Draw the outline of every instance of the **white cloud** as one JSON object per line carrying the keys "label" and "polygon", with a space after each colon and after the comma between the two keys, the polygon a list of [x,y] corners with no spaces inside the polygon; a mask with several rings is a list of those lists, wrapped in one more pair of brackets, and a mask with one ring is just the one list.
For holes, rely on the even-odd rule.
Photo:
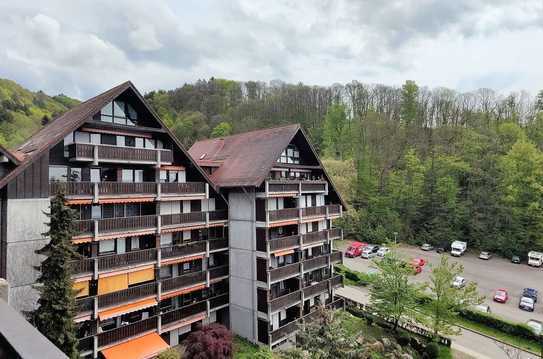
{"label": "white cloud", "polygon": [[178,87],[184,82],[213,76],[242,80],[269,81],[273,79],[323,85],[354,80],[398,85],[409,78],[429,87],[444,86],[465,90],[481,87],[492,87],[499,91],[522,90],[536,91],[543,86],[543,45],[539,40],[543,31],[543,2],[536,0],[513,2],[502,0],[461,0],[450,2],[438,0],[369,1],[343,0],[282,0],[272,1],[240,0],[229,2],[215,0],[180,2],[134,0],[79,2],[49,0],[41,2],[0,3],[0,76],[13,79],[32,89],[42,89],[52,94],[63,92],[83,99],[130,78],[143,90]]}

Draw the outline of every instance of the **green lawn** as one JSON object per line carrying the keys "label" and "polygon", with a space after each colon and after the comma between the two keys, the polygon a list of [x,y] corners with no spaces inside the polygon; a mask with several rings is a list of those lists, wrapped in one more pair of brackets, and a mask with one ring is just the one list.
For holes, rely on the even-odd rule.
{"label": "green lawn", "polygon": [[242,338],[235,335],[233,344],[234,346],[234,359],[252,359],[254,358],[259,359],[273,359],[274,357],[271,351],[266,348],[257,346]]}

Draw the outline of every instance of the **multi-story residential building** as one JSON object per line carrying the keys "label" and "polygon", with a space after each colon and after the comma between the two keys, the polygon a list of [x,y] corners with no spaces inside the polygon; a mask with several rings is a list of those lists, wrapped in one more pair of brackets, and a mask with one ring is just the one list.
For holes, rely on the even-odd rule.
{"label": "multi-story residential building", "polygon": [[6,277],[10,285],[9,304],[21,311],[34,309],[38,295],[33,286],[39,273],[34,269],[43,258],[34,252],[47,242],[42,235],[47,229],[46,224],[51,197],[60,191],[65,194],[66,203],[77,212],[76,235],[71,239],[82,257],[72,263],[77,300],[77,317],[80,353],[84,357],[95,358],[100,354],[107,359],[118,358],[149,357],[170,345],[175,345],[198,323],[220,322],[229,325],[228,296],[229,269],[227,206],[223,196],[216,192],[207,175],[194,162],[147,104],[132,83],[126,82],[73,108],[37,133],[15,151],[0,148],[0,277]]}
{"label": "multi-story residential building", "polygon": [[230,306],[230,324],[233,331],[255,343],[260,343],[274,348],[291,344],[301,321],[310,320],[318,304],[335,307],[343,303],[334,298],[334,289],[342,285],[342,277],[333,273],[333,264],[343,261],[341,253],[333,250],[332,241],[342,237],[341,229],[334,228],[334,221],[341,216],[344,205],[314,150],[300,126],[291,125],[282,127],[255,131],[226,137],[201,141],[194,144],[188,152],[207,173],[214,184],[227,199],[229,208]]}

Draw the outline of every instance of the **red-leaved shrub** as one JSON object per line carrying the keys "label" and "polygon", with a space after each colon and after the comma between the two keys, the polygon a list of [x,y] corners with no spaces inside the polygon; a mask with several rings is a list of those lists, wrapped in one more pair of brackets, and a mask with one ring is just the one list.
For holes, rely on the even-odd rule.
{"label": "red-leaved shrub", "polygon": [[205,326],[189,335],[184,343],[186,348],[183,358],[192,359],[227,359],[232,358],[233,354],[232,343],[232,334],[225,326],[214,323],[208,326]]}

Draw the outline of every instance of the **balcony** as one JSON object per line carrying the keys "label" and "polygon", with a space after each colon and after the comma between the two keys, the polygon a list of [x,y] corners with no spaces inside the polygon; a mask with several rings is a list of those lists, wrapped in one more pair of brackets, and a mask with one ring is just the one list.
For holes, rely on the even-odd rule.
{"label": "balcony", "polygon": [[292,264],[286,265],[284,266],[269,270],[269,278],[271,282],[274,282],[279,280],[286,279],[290,277],[295,276],[300,274],[300,263],[294,263]]}
{"label": "balcony", "polygon": [[157,227],[157,215],[145,215],[143,216],[124,217],[89,220],[82,220],[74,221],[74,224],[76,232],[81,235],[85,235],[94,234],[95,230],[97,230],[97,235],[108,234],[118,232],[135,232],[143,230],[151,230]]}
{"label": "balcony", "polygon": [[228,219],[228,215],[227,210],[217,210],[213,211],[210,211],[209,214],[209,221],[224,221]]}
{"label": "balcony", "polygon": [[160,194],[165,197],[176,197],[180,196],[201,197],[205,198],[207,195],[207,184],[202,182],[170,183],[142,182],[56,182],[50,182],[50,192],[52,196],[58,193],[63,193],[68,200],[73,199],[86,199],[98,202],[117,198],[134,197],[151,197],[158,198]]}
{"label": "balcony", "polygon": [[200,271],[201,272],[196,272],[185,274],[177,277],[161,280],[161,290],[163,293],[169,291],[180,289],[193,286],[198,284],[202,284],[206,282],[206,272]]}
{"label": "balcony", "polygon": [[162,260],[179,257],[189,256],[206,252],[206,245],[205,241],[197,241],[186,244],[172,246],[170,247],[161,247],[161,256]]}
{"label": "balcony", "polygon": [[290,293],[279,297],[269,301],[269,305],[270,311],[273,312],[287,308],[300,302],[301,300],[301,293],[300,289]]}
{"label": "balcony", "polygon": [[322,231],[321,231],[306,233],[302,235],[302,240],[304,245],[313,243],[327,240],[327,231],[326,230]]}
{"label": "balcony", "polygon": [[143,334],[147,332],[154,331],[158,328],[158,316],[153,317],[130,324],[98,334],[98,347],[103,347],[112,344],[124,341],[132,337],[137,336]]}
{"label": "balcony", "polygon": [[80,298],[76,299],[76,310],[78,314],[82,314],[95,311],[94,310],[94,303],[95,297],[89,297],[85,298]]}
{"label": "balcony", "polygon": [[309,217],[322,216],[326,216],[327,212],[326,211],[327,207],[325,206],[317,206],[315,207],[310,207],[302,208],[302,217]]}
{"label": "balcony", "polygon": [[209,250],[212,251],[224,250],[228,249],[228,239],[224,238],[223,239],[219,238],[215,239],[209,239]]}
{"label": "balcony", "polygon": [[336,215],[341,215],[342,213],[341,205],[335,204],[325,206],[328,208],[328,214],[329,216]]}
{"label": "balcony", "polygon": [[98,308],[104,308],[114,306],[137,299],[142,298],[149,297],[157,294],[157,284],[155,282],[132,287],[122,290],[98,296]]}
{"label": "balcony", "polygon": [[328,229],[329,234],[329,238],[332,239],[340,239],[343,237],[342,230],[339,228],[334,228],[329,230]]}
{"label": "balcony", "polygon": [[214,309],[228,304],[229,302],[229,294],[227,293],[225,294],[219,295],[210,299],[209,300],[210,305],[210,309]]}
{"label": "balcony", "polygon": [[298,330],[298,320],[295,320],[285,325],[270,333],[270,343],[272,344],[284,339],[284,337],[288,336]]}
{"label": "balcony", "polygon": [[323,180],[311,180],[281,179],[275,180],[269,179],[271,180],[267,180],[267,191],[264,195],[267,197],[271,194],[275,195],[280,194],[288,195],[293,194],[297,195],[303,193],[327,193],[327,182]]}
{"label": "balcony", "polygon": [[310,271],[319,268],[323,267],[328,266],[328,254],[325,254],[320,256],[309,259],[304,260],[303,263],[303,268],[304,272]]}
{"label": "balcony", "polygon": [[70,266],[72,271],[72,274],[76,275],[89,273],[93,273],[94,271],[94,259],[90,258],[82,258],[84,259],[75,260],[70,262]]}
{"label": "balcony", "polygon": [[78,344],[77,347],[79,352],[82,353],[90,351],[92,351],[94,346],[94,336],[87,336],[89,337],[82,338],[78,340]]}
{"label": "balcony", "polygon": [[270,210],[268,212],[268,221],[271,222],[289,220],[297,220],[299,217],[299,212],[298,208],[284,208],[286,209]]}
{"label": "balcony", "polygon": [[227,265],[223,265],[221,266],[213,267],[208,269],[210,278],[211,280],[219,278],[228,276],[229,274],[229,266]]}
{"label": "balcony", "polygon": [[323,280],[325,281],[322,281],[304,288],[303,289],[304,298],[307,299],[307,298],[318,294],[323,293],[328,291],[328,280]]}
{"label": "balcony", "polygon": [[333,263],[342,263],[342,252],[340,251],[333,251],[330,256],[330,262]]}
{"label": "balcony", "polygon": [[97,257],[98,263],[98,267],[99,271],[122,267],[130,266],[143,263],[151,262],[155,262],[157,258],[157,250],[153,248],[151,249],[141,250],[119,254]]}
{"label": "balcony", "polygon": [[161,222],[162,226],[182,226],[198,224],[206,224],[206,212],[190,212],[188,213],[181,213],[173,214],[161,215]]}
{"label": "balcony", "polygon": [[336,275],[330,279],[330,283],[332,288],[343,287],[343,276],[341,275]]}
{"label": "balcony", "polygon": [[198,314],[205,314],[207,311],[207,305],[205,301],[196,303],[166,312],[161,315],[161,325],[167,327],[168,324],[172,324],[186,319]]}
{"label": "balcony", "polygon": [[70,161],[81,161],[98,163],[102,162],[115,163],[154,164],[152,165],[171,164],[173,160],[173,153],[171,150],[157,149],[147,149],[128,147],[121,147],[105,145],[98,145],[90,144],[76,143],[68,146],[69,156]]}
{"label": "balcony", "polygon": [[300,239],[299,235],[291,235],[293,236],[289,236],[271,239],[269,241],[269,250],[273,252],[278,250],[295,247],[299,245],[300,241]]}

